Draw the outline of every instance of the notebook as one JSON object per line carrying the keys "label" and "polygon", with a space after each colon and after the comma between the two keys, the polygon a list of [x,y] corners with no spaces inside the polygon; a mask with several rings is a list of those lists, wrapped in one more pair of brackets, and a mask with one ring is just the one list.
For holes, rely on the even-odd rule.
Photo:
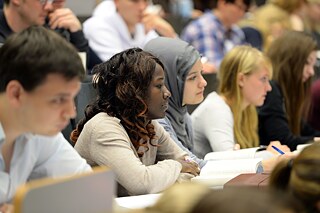
{"label": "notebook", "polygon": [[15,208],[15,213],[74,213],[105,213],[112,212],[113,204],[116,191],[116,184],[114,174],[113,172],[105,167],[97,167],[92,172],[61,178],[48,178],[31,181],[23,185],[18,189],[13,201]]}

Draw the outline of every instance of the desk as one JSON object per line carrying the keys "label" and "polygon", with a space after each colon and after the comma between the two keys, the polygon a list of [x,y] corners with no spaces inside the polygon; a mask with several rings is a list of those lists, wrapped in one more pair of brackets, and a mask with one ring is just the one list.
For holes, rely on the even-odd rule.
{"label": "desk", "polygon": [[162,194],[148,194],[146,195],[132,196],[116,198],[115,200],[117,205],[121,208],[119,209],[131,209],[144,208],[148,206],[154,205],[161,195]]}

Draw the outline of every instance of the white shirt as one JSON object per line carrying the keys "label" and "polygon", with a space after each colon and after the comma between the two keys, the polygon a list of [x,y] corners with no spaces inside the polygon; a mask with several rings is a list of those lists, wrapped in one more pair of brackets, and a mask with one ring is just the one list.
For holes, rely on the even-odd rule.
{"label": "white shirt", "polygon": [[105,0],[103,1],[96,6],[93,12],[92,16],[99,16],[103,17],[109,14],[115,13],[116,12],[116,8],[113,0]]}
{"label": "white shirt", "polygon": [[122,51],[130,48],[137,47],[143,48],[146,43],[152,39],[158,37],[158,35],[155,31],[151,31],[146,34],[144,26],[141,24],[137,24],[135,28],[135,34],[132,36],[129,31],[128,28],[123,19],[118,13],[112,13],[113,14],[108,14],[104,16],[94,16],[85,21],[83,25],[83,30],[85,35],[89,42],[89,46],[95,51],[102,61],[105,61],[109,59],[114,55]]}
{"label": "white shirt", "polygon": [[[192,120],[193,127],[194,133],[194,152],[198,157],[203,158],[208,153],[214,151],[230,151],[234,149],[234,145],[236,144],[236,140],[234,134],[234,123],[233,114],[230,108],[221,96],[220,96],[215,92],[211,92],[206,98],[193,112],[191,116]],[[260,151],[255,153],[255,158],[267,159],[274,156],[270,151]]]}
{"label": "white shirt", "polygon": [[[31,134],[24,134],[18,137],[15,142],[14,149],[11,161],[9,175],[5,170],[5,164],[1,151],[0,154],[0,204],[6,202],[10,202],[19,186],[27,182],[28,180],[46,177],[55,177],[83,172],[87,171],[91,171],[91,167],[86,162],[73,148],[65,139],[61,133],[53,137],[48,137]],[[1,123],[0,124],[0,151],[4,142],[5,136]]]}
{"label": "white shirt", "polygon": [[235,138],[233,129],[234,125],[233,115],[231,109],[225,102],[216,92],[211,92],[206,98],[194,111],[191,116],[192,120],[194,135],[194,152],[198,157],[202,157],[209,152],[216,151],[229,151],[233,150],[235,143]]}

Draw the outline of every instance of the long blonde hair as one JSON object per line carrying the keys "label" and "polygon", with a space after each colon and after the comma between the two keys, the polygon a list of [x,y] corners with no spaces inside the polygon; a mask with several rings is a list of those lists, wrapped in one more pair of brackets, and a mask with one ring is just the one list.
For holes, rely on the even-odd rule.
{"label": "long blonde hair", "polygon": [[262,65],[269,70],[270,79],[272,75],[272,65],[268,58],[260,51],[250,46],[238,46],[234,48],[226,55],[221,64],[218,75],[219,83],[219,87],[218,91],[220,95],[224,96],[233,114],[234,122],[234,133],[236,141],[243,148],[255,147],[259,145],[259,140],[257,131],[258,127],[258,118],[256,108],[255,106],[251,105],[242,110],[243,95],[238,84],[238,75],[241,73],[248,75],[258,70]]}

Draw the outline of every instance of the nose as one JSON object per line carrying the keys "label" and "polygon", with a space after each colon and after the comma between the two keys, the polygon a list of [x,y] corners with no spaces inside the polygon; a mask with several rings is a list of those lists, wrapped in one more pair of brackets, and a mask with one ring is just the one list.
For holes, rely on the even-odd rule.
{"label": "nose", "polygon": [[267,81],[266,89],[269,93],[272,89],[272,88],[270,84],[270,81]]}
{"label": "nose", "polygon": [[314,70],[314,66],[312,66],[309,71],[310,77],[314,76],[315,72]]}
{"label": "nose", "polygon": [[72,100],[67,104],[66,105],[66,106],[63,112],[63,117],[66,118],[75,118],[76,116],[76,108],[73,100]]}
{"label": "nose", "polygon": [[170,92],[167,88],[168,87],[164,86],[163,93],[164,100],[165,99],[169,99],[167,98],[171,97],[171,93]]}
{"label": "nose", "polygon": [[148,2],[144,0],[142,0],[137,3],[138,5],[138,7],[140,11],[144,11],[147,7],[148,6]]}
{"label": "nose", "polygon": [[44,5],[43,8],[44,10],[49,12],[53,11],[53,6],[51,1],[47,1]]}
{"label": "nose", "polygon": [[202,74],[201,73],[200,77],[201,75],[200,80],[199,86],[202,87],[206,87],[207,86],[207,82],[204,78]]}

